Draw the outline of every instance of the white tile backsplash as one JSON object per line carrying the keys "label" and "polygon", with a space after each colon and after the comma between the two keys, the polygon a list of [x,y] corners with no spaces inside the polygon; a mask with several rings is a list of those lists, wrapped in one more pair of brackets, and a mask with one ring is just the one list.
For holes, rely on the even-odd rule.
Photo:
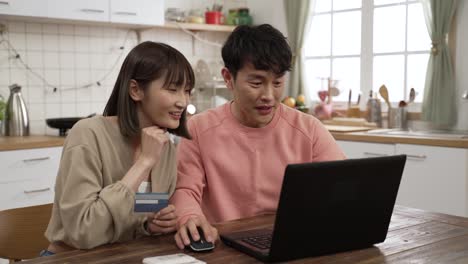
{"label": "white tile backsplash", "polygon": [[74,32],[75,36],[89,36],[89,27],[87,26],[75,26],[75,28]]}
{"label": "white tile backsplash", "polygon": [[44,55],[43,59],[44,61],[44,68],[53,69],[58,69],[59,67],[59,53],[57,52],[48,52],[48,51],[43,53]]}
{"label": "white tile backsplash", "polygon": [[42,27],[43,33],[46,34],[58,34],[58,30],[59,26],[55,24],[44,24]]}
{"label": "white tile backsplash", "polygon": [[[90,75],[90,71],[88,70],[76,70],[75,73],[76,85],[79,86],[83,86],[88,84],[91,82]],[[80,89],[78,90],[82,90],[84,89]],[[87,90],[89,90],[88,88]]]}
{"label": "white tile backsplash", "polygon": [[61,103],[67,103],[71,104],[72,103],[76,103],[76,90],[72,89],[68,89],[69,87],[64,86],[66,87],[62,88],[64,89],[59,91],[61,98]]}
{"label": "white tile backsplash", "polygon": [[74,30],[73,25],[61,25],[63,24],[59,25],[59,34],[62,35],[72,35],[74,34]]}
{"label": "white tile backsplash", "polygon": [[[45,104],[47,105],[52,104],[56,104],[61,102],[61,96],[60,92],[52,92],[51,88],[50,90],[49,88],[44,94],[45,100]],[[47,111],[46,113],[48,113]]]}
{"label": "white tile backsplash", "polygon": [[[27,72],[19,60],[12,58],[12,52],[4,45],[0,45],[0,94],[7,98],[9,94],[8,86],[13,83],[17,83],[23,87],[23,95],[30,113],[31,129],[31,134],[45,134],[58,135],[57,130],[46,127],[45,118],[80,116],[86,116],[92,113],[102,114],[107,101],[113,88],[122,63],[128,53],[137,43],[137,35],[128,29],[103,26],[59,24],[49,23],[32,23],[15,20],[3,22],[7,24],[7,31],[2,35],[8,40],[18,52],[23,60],[36,72],[42,76],[52,87],[33,74]],[[199,57],[209,61],[221,59],[220,48],[209,46],[193,39],[190,35],[176,29],[167,29],[155,28],[141,31],[141,41],[151,40],[168,44],[182,52],[194,66]],[[221,43],[226,39],[228,33],[197,33],[204,38]],[[80,87],[91,83],[90,87],[86,88]],[[58,92],[53,92],[53,86],[58,88]],[[101,86],[96,85],[96,81],[100,81]],[[101,80],[104,76],[108,77]]]}
{"label": "white tile backsplash", "polygon": [[77,104],[77,116],[87,116],[91,114],[92,113],[91,108],[91,103],[88,102],[85,102]]}
{"label": "white tile backsplash", "polygon": [[103,113],[103,111],[105,107],[106,103],[105,101],[100,101],[102,102],[92,102],[91,105],[91,112],[94,113],[99,114]]}
{"label": "white tile backsplash", "polygon": [[74,69],[75,67],[75,54],[72,52],[60,52],[59,57],[59,68],[62,69]]}
{"label": "white tile backsplash", "polygon": [[76,69],[90,69],[90,55],[87,53],[84,53],[80,54],[76,54],[75,59],[75,65]]}
{"label": "white tile backsplash", "polygon": [[30,121],[40,121],[45,119],[45,111],[44,104],[42,104],[30,103],[27,108],[28,108],[28,112]]}
{"label": "white tile backsplash", "polygon": [[30,121],[30,134],[33,135],[44,135],[45,133],[45,121],[43,120],[39,120],[41,121]]}
{"label": "white tile backsplash", "polygon": [[21,85],[19,86],[23,86],[26,85],[27,75],[25,71],[21,69],[17,68],[10,70],[10,81],[13,83],[17,83]]}
{"label": "white tile backsplash", "polygon": [[86,53],[89,52],[90,48],[89,47],[89,37],[85,36],[76,36],[75,39],[75,51],[80,52]]}
{"label": "white tile backsplash", "polygon": [[61,111],[60,104],[58,103],[48,103],[44,106],[46,106],[46,113],[45,111],[46,118],[57,118],[63,116],[61,115]]}
{"label": "white tile backsplash", "polygon": [[107,91],[106,87],[102,85],[100,86],[99,86],[96,85],[91,87],[91,101],[96,102],[102,101],[102,98],[106,98],[107,96]]}
{"label": "white tile backsplash", "polygon": [[26,49],[29,51],[42,51],[43,49],[42,36],[41,34],[29,33],[27,34],[26,35]]}
{"label": "white tile backsplash", "polygon": [[43,52],[39,51],[29,51],[28,49],[26,57],[26,62],[31,68],[35,69],[39,68],[42,69],[43,67]]}
{"label": "white tile backsplash", "polygon": [[10,73],[8,69],[0,69],[0,86],[7,86],[11,84],[10,81]]}
{"label": "white tile backsplash", "polygon": [[74,42],[74,37],[69,35],[59,35],[59,47],[60,51],[67,52],[73,52],[75,47]]}
{"label": "white tile backsplash", "polygon": [[44,75],[44,70],[43,72],[42,68],[36,68],[32,70],[34,70],[34,74],[33,72],[27,72],[27,85],[28,87],[35,86],[43,86],[43,80],[39,77]]}
{"label": "white tile backsplash", "polygon": [[76,104],[72,103],[62,103],[61,106],[61,116],[66,117],[75,117],[76,115]]}
{"label": "white tile backsplash", "polygon": [[58,68],[54,69],[47,69],[47,67],[44,71],[44,76],[50,85],[53,85],[58,87],[60,84],[60,71]]}
{"label": "white tile backsplash", "polygon": [[9,32],[8,37],[9,41],[14,47],[17,51],[24,51],[26,48],[26,35],[23,33],[17,33]]}
{"label": "white tile backsplash", "polygon": [[[82,88],[84,89],[80,89],[76,90],[76,99],[78,107],[78,109],[82,109],[79,106],[83,104],[83,103],[89,103],[90,102],[91,94],[91,90],[88,88]],[[90,107],[89,104],[88,104],[88,108]],[[85,115],[89,115],[89,112],[88,114]]]}
{"label": "white tile backsplash", "polygon": [[60,85],[63,86],[71,87],[76,85],[75,80],[75,71],[72,69],[62,69],[64,70],[60,70]]}
{"label": "white tile backsplash", "polygon": [[9,33],[24,33],[26,30],[26,23],[17,21],[9,21],[7,25]]}
{"label": "white tile backsplash", "polygon": [[41,34],[42,32],[42,28],[41,24],[31,23],[27,23],[26,26],[26,33],[36,33]]}
{"label": "white tile backsplash", "polygon": [[42,86],[29,86],[28,89],[28,94],[29,96],[28,101],[29,103],[44,104],[45,102],[45,94],[44,87]]}
{"label": "white tile backsplash", "polygon": [[45,34],[43,36],[43,47],[44,51],[57,52],[59,51],[59,35]]}

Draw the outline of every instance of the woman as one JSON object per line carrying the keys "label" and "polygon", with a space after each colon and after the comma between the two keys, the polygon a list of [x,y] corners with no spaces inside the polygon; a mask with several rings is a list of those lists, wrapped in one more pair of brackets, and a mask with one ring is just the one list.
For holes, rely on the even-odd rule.
{"label": "woman", "polygon": [[48,255],[75,248],[88,249],[108,243],[129,241],[140,236],[171,232],[175,230],[176,218],[172,204],[157,213],[147,215],[133,213],[135,192],[163,192],[171,194],[174,190],[176,181],[176,169],[175,148],[167,132],[190,139],[186,126],[186,108],[191,90],[194,85],[194,75],[190,64],[180,52],[165,44],[150,42],[144,42],[132,49],[124,61],[112,93],[104,111],[104,115],[82,120],[71,129],[65,142],[55,188],[55,197],[52,216],[45,235],[51,243],[47,251],[43,251],[41,255]]}

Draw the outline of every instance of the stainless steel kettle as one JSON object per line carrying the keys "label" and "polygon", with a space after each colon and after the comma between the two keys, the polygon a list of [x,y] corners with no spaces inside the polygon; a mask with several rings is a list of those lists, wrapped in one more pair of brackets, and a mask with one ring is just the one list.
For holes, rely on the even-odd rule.
{"label": "stainless steel kettle", "polygon": [[14,84],[9,86],[10,90],[10,94],[6,104],[4,117],[3,124],[3,136],[29,136],[29,118],[27,108],[21,93],[21,86]]}

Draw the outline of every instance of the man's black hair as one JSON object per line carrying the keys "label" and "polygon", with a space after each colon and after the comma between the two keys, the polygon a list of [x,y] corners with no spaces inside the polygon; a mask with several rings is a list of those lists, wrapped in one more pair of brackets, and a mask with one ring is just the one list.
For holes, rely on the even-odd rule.
{"label": "man's black hair", "polygon": [[236,79],[237,73],[245,64],[250,62],[258,70],[262,70],[271,71],[280,76],[291,70],[292,54],[291,49],[283,34],[272,26],[267,24],[256,26],[238,26],[230,35],[226,41],[222,49],[222,56],[225,66]]}

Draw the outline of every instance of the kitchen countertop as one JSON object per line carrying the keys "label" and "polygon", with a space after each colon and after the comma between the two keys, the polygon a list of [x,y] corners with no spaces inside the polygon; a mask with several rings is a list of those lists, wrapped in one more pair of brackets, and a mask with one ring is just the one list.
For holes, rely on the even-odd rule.
{"label": "kitchen countertop", "polygon": [[371,134],[364,132],[353,132],[349,133],[331,132],[336,140],[378,143],[394,144],[397,143],[406,144],[423,145],[444,147],[463,148],[468,148],[468,139],[456,139],[454,138],[450,139],[446,138],[430,137],[421,137],[398,135]]}
{"label": "kitchen countertop", "polygon": [[[468,148],[468,139],[452,139],[432,137],[421,137],[397,135],[373,134],[369,134],[365,132],[349,132],[345,133],[341,132],[331,132],[335,139],[338,140],[375,143],[393,144],[397,143],[406,144],[423,145],[445,147],[464,148]],[[0,136],[0,151],[40,148],[63,146],[65,137],[51,136],[39,136],[17,137],[8,137]]]}
{"label": "kitchen countertop", "polygon": [[63,146],[65,137],[52,136],[34,136],[16,137],[12,137],[0,136],[0,151],[27,149],[39,148],[54,147]]}

